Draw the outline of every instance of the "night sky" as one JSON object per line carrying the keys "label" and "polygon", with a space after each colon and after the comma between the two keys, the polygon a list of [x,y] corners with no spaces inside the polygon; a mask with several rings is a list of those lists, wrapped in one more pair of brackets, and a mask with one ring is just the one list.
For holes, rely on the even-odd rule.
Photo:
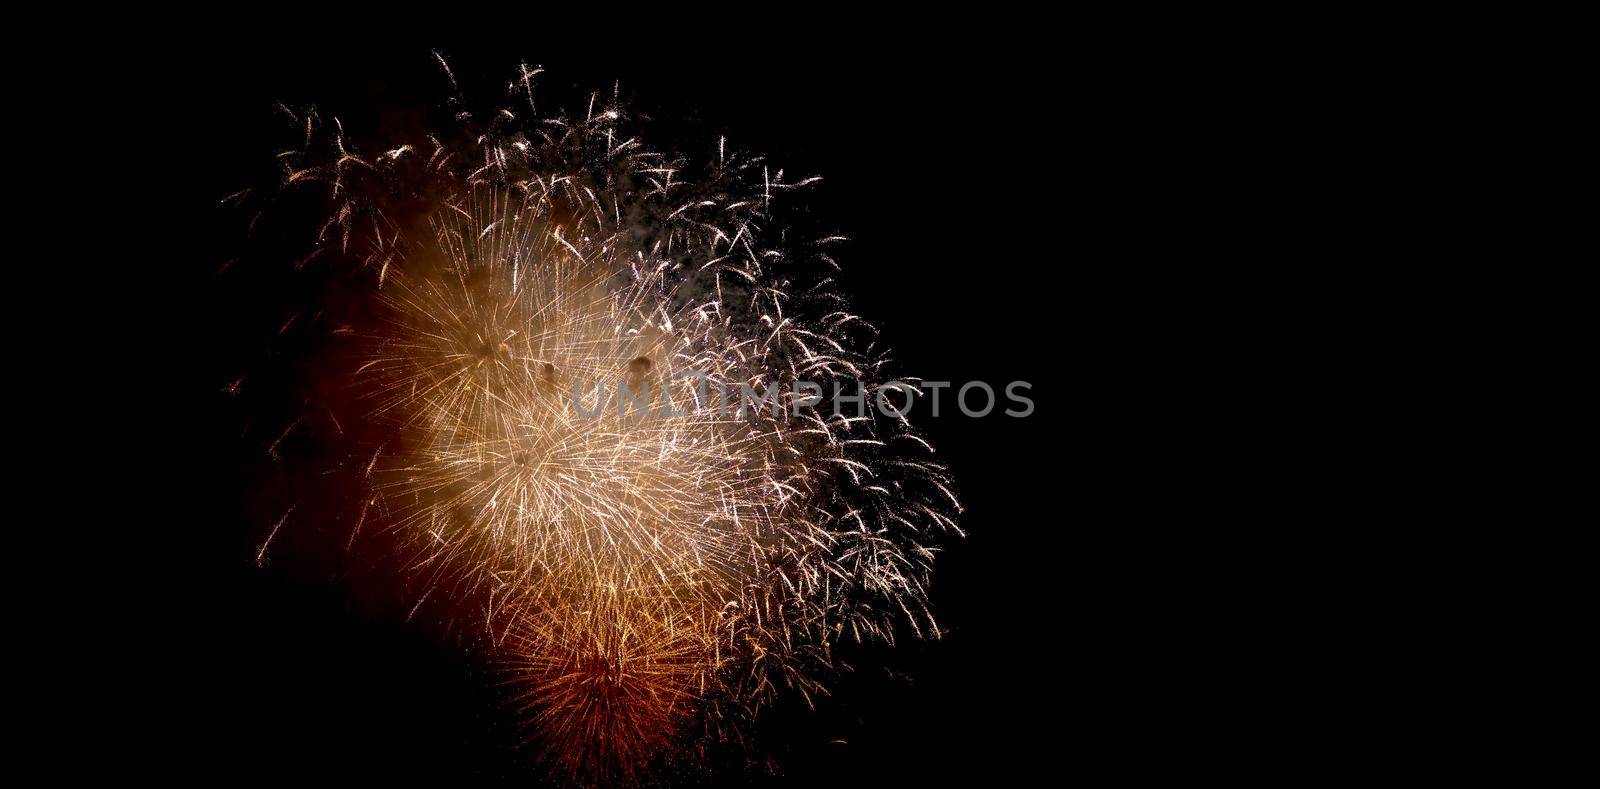
{"label": "night sky", "polygon": [[272,171],[271,154],[285,137],[274,103],[313,104],[371,129],[401,123],[445,95],[430,49],[439,46],[464,84],[497,85],[522,61],[545,66],[540,84],[567,102],[620,82],[635,111],[656,117],[652,140],[690,155],[711,155],[718,135],[767,156],[792,177],[824,176],[802,199],[813,221],[852,240],[838,251],[854,310],[878,324],[900,371],[936,381],[1031,381],[1032,417],[912,414],[958,482],[967,538],[946,541],[931,596],[946,634],[941,640],[857,649],[817,711],[779,709],[763,731],[777,774],[724,763],[712,775],[675,778],[721,784],[948,780],[1020,780],[1088,764],[1106,770],[1171,721],[1150,718],[1150,683],[1163,683],[1169,657],[1128,643],[1155,623],[1126,616],[1149,593],[1122,573],[1139,567],[1128,546],[1140,540],[1102,486],[1091,509],[1076,504],[1133,454],[1083,458],[1066,421],[1106,431],[1105,416],[1070,404],[1066,390],[1086,385],[1079,372],[1123,332],[1124,282],[1112,288],[1103,271],[1127,264],[1118,239],[1133,227],[1118,212],[1138,189],[1119,176],[1140,145],[1125,137],[1102,85],[1035,47],[1006,61],[958,57],[934,47],[823,46],[811,57],[760,56],[737,49],[656,57],[643,47],[543,53],[537,45],[355,45],[311,39],[294,46],[200,45],[173,87],[193,166],[172,186],[203,242],[183,258],[183,296],[195,363],[183,371],[193,428],[192,473],[172,529],[182,549],[163,621],[176,633],[164,703],[180,722],[181,769],[220,777],[526,779],[529,760],[489,673],[462,650],[366,592],[360,570],[341,566],[336,553],[252,561],[278,507],[259,499],[262,443],[226,385],[265,351],[262,322],[287,294],[269,289],[244,294],[215,275],[240,242],[218,201]]}

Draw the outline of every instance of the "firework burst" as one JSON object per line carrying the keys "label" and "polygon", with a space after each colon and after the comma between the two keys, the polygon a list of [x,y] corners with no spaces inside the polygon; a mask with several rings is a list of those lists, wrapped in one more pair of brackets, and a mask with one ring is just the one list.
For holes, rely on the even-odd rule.
{"label": "firework burst", "polygon": [[[476,114],[459,93],[450,100],[459,129],[364,152],[314,110],[285,112],[299,130],[296,148],[282,153],[281,193],[308,193],[327,202],[306,260],[327,259],[361,283],[357,317],[337,326],[356,362],[341,385],[356,396],[323,406],[342,421],[374,426],[344,445],[338,467],[358,479],[359,527],[371,522],[403,546],[395,565],[480,627],[486,651],[504,671],[544,761],[576,783],[639,780],[679,743],[733,741],[777,693],[796,693],[810,703],[824,688],[837,640],[893,640],[898,631],[937,636],[926,593],[938,538],[957,529],[951,481],[907,421],[839,402],[839,391],[871,401],[887,382],[871,328],[834,290],[836,238],[796,240],[780,220],[780,197],[818,179],[786,180],[783,172],[716,141],[704,166],[652,150],[631,133],[626,108],[593,97],[581,117],[538,115],[534,99],[537,70],[523,66],[506,88],[506,103]],[[771,407],[726,407],[718,400],[728,391],[775,392]],[[799,382],[814,383],[823,397],[801,397]]]}

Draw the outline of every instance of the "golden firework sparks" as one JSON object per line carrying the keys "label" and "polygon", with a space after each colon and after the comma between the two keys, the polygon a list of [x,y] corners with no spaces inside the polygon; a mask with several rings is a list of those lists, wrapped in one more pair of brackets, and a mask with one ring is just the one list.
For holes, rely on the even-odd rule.
{"label": "golden firework sparks", "polygon": [[[335,333],[361,338],[361,359],[346,384],[360,395],[341,421],[381,426],[382,442],[355,446],[347,463],[362,487],[357,528],[376,523],[406,546],[404,569],[453,599],[481,601],[468,615],[484,624],[489,650],[508,673],[542,754],[578,783],[639,779],[676,741],[743,725],[776,693],[821,693],[836,640],[892,640],[900,625],[921,636],[938,635],[926,598],[936,542],[959,510],[948,476],[907,422],[804,394],[803,383],[873,398],[886,360],[871,350],[873,331],[833,289],[837,236],[793,244],[774,209],[775,195],[809,184],[717,142],[714,160],[700,168],[650,149],[629,133],[623,107],[592,104],[581,118],[538,116],[533,100],[535,70],[523,66],[507,93],[524,105],[458,117],[472,132],[392,142],[381,156],[363,157],[336,120],[329,128],[315,111],[287,112],[303,133],[304,148],[283,154],[283,190],[318,189],[329,204],[310,259],[351,259],[366,276],[362,329],[341,325]],[[771,402],[720,403],[725,392],[773,395]]]}

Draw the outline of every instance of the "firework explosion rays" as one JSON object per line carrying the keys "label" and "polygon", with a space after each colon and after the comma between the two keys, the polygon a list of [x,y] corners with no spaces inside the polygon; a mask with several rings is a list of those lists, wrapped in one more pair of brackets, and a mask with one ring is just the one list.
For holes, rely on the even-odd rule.
{"label": "firework explosion rays", "polygon": [[[475,112],[459,93],[450,99],[456,128],[366,153],[315,110],[283,110],[298,130],[296,147],[279,155],[284,177],[265,203],[307,195],[324,203],[312,250],[296,264],[318,259],[362,283],[355,317],[333,322],[355,361],[341,385],[355,397],[311,405],[372,430],[353,431],[334,466],[355,479],[362,507],[355,525],[392,535],[402,550],[392,564],[430,594],[457,601],[455,616],[477,622],[487,654],[503,670],[544,762],[576,783],[640,780],[678,743],[735,742],[777,693],[811,700],[823,691],[838,639],[892,641],[898,631],[937,636],[926,593],[937,542],[960,512],[949,478],[908,423],[828,396],[836,389],[872,400],[886,381],[873,330],[832,288],[840,267],[829,252],[838,237],[796,242],[781,219],[780,198],[805,184],[717,141],[703,167],[651,150],[633,134],[625,108],[593,99],[579,117],[540,116],[534,103],[537,70],[522,66],[500,104]],[[777,408],[726,408],[707,400],[741,386],[777,393]],[[649,391],[648,414],[621,395]],[[796,394],[802,380],[821,386],[821,399]]]}

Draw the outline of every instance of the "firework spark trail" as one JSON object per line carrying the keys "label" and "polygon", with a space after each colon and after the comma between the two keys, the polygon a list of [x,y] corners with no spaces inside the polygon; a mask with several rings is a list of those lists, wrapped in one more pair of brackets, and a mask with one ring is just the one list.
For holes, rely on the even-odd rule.
{"label": "firework spark trail", "polygon": [[[311,258],[346,255],[369,274],[377,319],[360,334],[369,349],[348,385],[362,392],[353,419],[388,426],[389,440],[351,452],[363,488],[360,523],[378,523],[407,546],[405,565],[430,590],[487,602],[479,613],[549,761],[577,783],[638,779],[677,740],[702,734],[729,737],[777,693],[821,694],[836,640],[892,640],[900,624],[925,637],[939,634],[926,597],[938,537],[955,529],[952,481],[908,423],[785,395],[778,408],[725,413],[703,402],[704,387],[790,392],[800,380],[875,396],[886,358],[872,350],[873,331],[831,287],[840,266],[826,249],[842,238],[786,245],[773,196],[807,185],[717,142],[714,162],[700,168],[645,147],[618,104],[590,105],[582,119],[536,115],[534,71],[523,66],[506,95],[527,105],[473,114],[445,64],[465,132],[385,145],[385,155],[364,159],[336,120],[329,128],[315,111],[286,112],[304,131],[305,148],[282,154],[283,191],[318,188],[329,204]],[[621,387],[665,394],[680,412],[638,414],[617,401]]]}

